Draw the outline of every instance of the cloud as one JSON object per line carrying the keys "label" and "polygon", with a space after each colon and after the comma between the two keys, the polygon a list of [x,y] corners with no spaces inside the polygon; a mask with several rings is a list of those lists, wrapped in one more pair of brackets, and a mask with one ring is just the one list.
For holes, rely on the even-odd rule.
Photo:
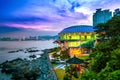
{"label": "cloud", "polygon": [[25,29],[21,28],[18,28],[5,26],[0,26],[0,34],[8,33],[12,32],[23,31]]}
{"label": "cloud", "polygon": [[0,26],[0,37],[13,37],[18,38],[22,37],[20,38],[24,37],[33,36],[37,36],[50,35],[57,35],[57,32],[55,31],[43,30],[45,31],[41,30],[38,30],[30,28],[26,28],[28,29],[24,28],[16,27],[18,28],[14,27],[6,26]]}
{"label": "cloud", "polygon": [[10,18],[6,18],[6,17],[1,20],[4,20],[0,22],[8,22],[13,23],[11,22],[15,23],[13,22],[18,23],[33,23],[31,24],[38,23],[42,22],[41,23],[43,22],[44,23],[50,22],[48,23],[57,23],[58,21],[58,24],[64,20],[64,21],[69,22],[70,22],[71,19],[72,21],[75,20],[80,19],[78,20],[85,19],[86,19],[88,15],[84,15],[84,13],[83,12],[79,13],[74,11],[74,10],[71,13],[71,9],[76,9],[75,8],[75,7],[79,7],[79,3],[75,2],[73,2],[71,3],[66,0],[45,0],[41,2],[40,1],[42,0],[32,0],[28,2],[25,7],[20,9],[13,12],[12,15],[15,15],[11,18],[10,16]]}
{"label": "cloud", "polygon": [[[3,0],[2,0],[2,4],[0,0],[0,11],[2,11],[2,13],[0,15],[0,26],[1,24],[5,26],[7,26],[6,25],[11,27],[22,28],[35,29],[41,31],[39,32],[43,31],[48,32],[49,35],[49,31],[55,33],[53,32],[58,32],[67,27],[74,25],[84,25],[82,24],[88,25],[92,25],[92,15],[95,11],[96,8],[111,9],[112,9],[112,12],[115,8],[119,7],[120,1],[120,0],[103,0],[105,1],[97,0],[16,0],[12,0],[11,2],[8,0],[6,0],[6,2]],[[13,5],[14,4],[16,5]]]}

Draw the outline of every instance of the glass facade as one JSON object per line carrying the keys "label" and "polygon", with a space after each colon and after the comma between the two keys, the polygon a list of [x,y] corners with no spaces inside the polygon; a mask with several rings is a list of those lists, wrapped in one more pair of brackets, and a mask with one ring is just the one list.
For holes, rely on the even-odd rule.
{"label": "glass facade", "polygon": [[96,9],[96,11],[93,15],[93,26],[95,26],[100,23],[104,23],[111,19],[112,17],[112,12],[108,10],[106,10]]}
{"label": "glass facade", "polygon": [[79,56],[85,53],[88,53],[89,49],[89,48],[94,46],[94,43],[93,43],[97,36],[98,35],[94,32],[93,27],[89,26],[73,26],[75,27],[70,27],[65,29],[59,33],[60,40],[64,41],[63,46],[64,44],[64,47],[70,48],[70,52],[69,50],[70,56],[75,56],[73,55]]}
{"label": "glass facade", "polygon": [[61,40],[86,40],[95,39],[96,38],[96,34],[94,33],[67,33],[65,34],[61,34],[60,37]]}

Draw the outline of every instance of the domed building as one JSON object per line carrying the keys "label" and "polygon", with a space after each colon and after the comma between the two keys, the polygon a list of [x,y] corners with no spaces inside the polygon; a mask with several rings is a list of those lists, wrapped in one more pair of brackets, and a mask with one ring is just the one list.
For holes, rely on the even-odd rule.
{"label": "domed building", "polygon": [[96,38],[96,33],[94,31],[93,26],[83,25],[75,25],[77,26],[73,26],[63,29],[59,34],[59,39],[60,37],[59,41],[60,47],[63,49],[61,50],[68,49],[69,49],[69,52],[70,56],[74,56],[74,55],[76,56],[89,55],[89,51],[90,52],[92,47],[94,47],[94,42]]}

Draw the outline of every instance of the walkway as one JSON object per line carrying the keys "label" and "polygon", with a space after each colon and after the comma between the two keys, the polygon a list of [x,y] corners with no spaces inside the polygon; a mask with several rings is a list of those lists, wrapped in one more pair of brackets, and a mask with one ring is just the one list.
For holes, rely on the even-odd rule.
{"label": "walkway", "polygon": [[58,64],[58,65],[54,67],[57,69],[61,69],[65,70],[65,66],[67,65],[64,64]]}

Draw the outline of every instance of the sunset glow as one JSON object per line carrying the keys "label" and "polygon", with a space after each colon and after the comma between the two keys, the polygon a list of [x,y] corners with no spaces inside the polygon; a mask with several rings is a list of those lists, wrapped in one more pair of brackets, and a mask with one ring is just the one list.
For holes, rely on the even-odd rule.
{"label": "sunset glow", "polygon": [[[39,29],[39,34],[42,34],[41,30],[42,31],[47,31],[45,32],[49,34],[49,31],[54,32],[49,35],[55,35],[63,29],[72,25],[84,25],[82,24],[92,25],[92,16],[94,12],[95,12],[97,8],[108,9],[109,9],[112,11],[114,11],[114,9],[119,8],[120,0],[107,0],[103,1],[99,0],[62,0],[16,0],[18,1],[14,0],[10,1],[11,0],[1,0],[0,3],[0,28],[6,28],[3,30],[4,29],[0,29],[2,32],[0,30],[0,35],[4,35],[4,33],[7,34],[7,33],[6,29],[10,27],[11,28],[16,28],[25,29],[23,28],[29,29],[33,29],[38,31]],[[9,32],[14,32],[11,30],[9,30]],[[16,30],[16,32],[19,32],[19,30]]]}

